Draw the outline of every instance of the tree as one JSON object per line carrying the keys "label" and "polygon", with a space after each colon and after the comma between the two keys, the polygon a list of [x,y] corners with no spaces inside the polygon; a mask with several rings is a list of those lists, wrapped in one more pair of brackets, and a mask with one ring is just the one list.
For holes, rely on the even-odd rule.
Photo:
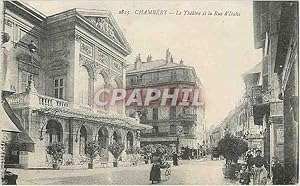
{"label": "tree", "polygon": [[97,156],[99,153],[101,149],[100,145],[99,145],[98,141],[94,140],[95,141],[88,141],[88,142],[86,146],[86,154],[88,158],[89,162],[88,166],[90,170],[91,169],[93,168],[93,161]]}
{"label": "tree", "polygon": [[65,147],[63,143],[59,142],[56,142],[52,143],[50,145],[46,146],[46,150],[47,154],[49,154],[51,157],[54,170],[55,169],[59,169],[61,163],[63,159],[63,155],[65,152]]}
{"label": "tree", "polygon": [[126,154],[139,154],[140,152],[140,148],[136,147],[130,147],[125,150]]}
{"label": "tree", "polygon": [[124,145],[123,144],[118,142],[114,142],[114,143],[108,146],[109,153],[110,151],[113,156],[115,160],[114,163],[113,161],[115,168],[117,165],[117,161],[124,149]]}
{"label": "tree", "polygon": [[248,150],[248,143],[244,140],[242,139],[229,134],[227,134],[219,141],[218,146],[219,152],[226,160],[226,162],[230,162],[228,160],[232,161],[233,162],[237,162],[238,158],[244,153]]}
{"label": "tree", "polygon": [[158,152],[166,157],[167,159],[171,157],[172,155],[172,147],[170,146],[168,146],[160,144],[148,144],[150,145],[143,146],[141,149],[141,154],[145,156],[145,155],[148,156],[146,155],[151,154],[153,153]]}

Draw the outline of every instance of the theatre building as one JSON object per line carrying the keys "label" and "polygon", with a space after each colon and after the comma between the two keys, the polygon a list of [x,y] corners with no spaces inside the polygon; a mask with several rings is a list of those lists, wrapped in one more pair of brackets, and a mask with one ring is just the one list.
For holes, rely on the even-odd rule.
{"label": "theatre building", "polygon": [[[75,159],[85,154],[85,146],[88,140],[98,140],[104,149],[101,156],[109,161],[111,157],[107,150],[107,146],[115,141],[123,143],[126,148],[139,146],[139,132],[146,127],[140,124],[138,119],[126,117],[124,104],[122,103],[117,106],[109,106],[99,107],[94,104],[94,96],[96,91],[101,88],[124,88],[126,84],[124,67],[126,63],[124,58],[131,53],[131,49],[126,39],[109,11],[73,9],[50,16],[46,16],[35,9],[23,3],[5,1],[5,20],[5,32],[9,34],[11,40],[4,44],[5,50],[4,63],[5,73],[5,88],[10,95],[5,96],[6,111],[22,128],[22,132],[26,132],[27,136],[26,140],[15,139],[17,147],[6,152],[6,164],[16,164],[23,168],[32,167],[41,167],[47,165],[47,157],[45,147],[52,142],[63,142],[66,147],[66,153]],[[31,149],[21,149],[30,143]],[[126,159],[125,151],[122,157]]]}
{"label": "theatre building", "polygon": [[[158,89],[163,96],[163,91],[167,90],[169,95],[176,95],[175,91],[179,91],[178,95],[181,95],[183,89],[188,89],[192,91],[188,94],[188,99],[189,104],[185,106],[179,106],[179,100],[184,97],[177,97],[167,100],[165,105],[163,105],[160,99],[150,102],[149,106],[145,105],[140,106],[132,105],[126,105],[126,113],[129,115],[139,114],[141,122],[142,123],[152,127],[152,129],[144,130],[141,134],[141,146],[151,144],[162,144],[172,146],[178,150],[183,148],[196,149],[205,142],[204,134],[205,128],[205,107],[203,97],[201,93],[202,85],[193,67],[184,64],[183,60],[176,62],[174,61],[171,53],[168,48],[165,59],[152,60],[152,56],[148,56],[146,61],[142,61],[141,56],[137,56],[135,63],[131,65],[127,68],[127,88],[129,92],[135,89],[147,90],[148,89]],[[191,105],[195,96],[197,96],[199,105],[195,106]],[[176,104],[172,106],[173,99],[177,99]]]}

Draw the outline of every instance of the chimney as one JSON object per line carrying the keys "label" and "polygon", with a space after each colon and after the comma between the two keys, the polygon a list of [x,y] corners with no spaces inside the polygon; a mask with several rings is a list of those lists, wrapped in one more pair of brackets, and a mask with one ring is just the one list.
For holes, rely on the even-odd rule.
{"label": "chimney", "polygon": [[184,62],[181,58],[180,63],[182,66]]}
{"label": "chimney", "polygon": [[166,63],[167,63],[171,62],[171,52],[169,51],[169,47],[166,51]]}
{"label": "chimney", "polygon": [[140,67],[142,62],[140,54],[136,57],[135,65],[135,69],[138,70]]}
{"label": "chimney", "polygon": [[147,58],[147,62],[151,62],[152,60],[152,56],[150,54]]}

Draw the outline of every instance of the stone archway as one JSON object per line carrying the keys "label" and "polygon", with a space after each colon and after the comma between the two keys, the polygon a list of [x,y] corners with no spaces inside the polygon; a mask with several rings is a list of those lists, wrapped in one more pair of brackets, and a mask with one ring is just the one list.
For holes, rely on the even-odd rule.
{"label": "stone archway", "polygon": [[[120,100],[116,101],[114,105],[110,105],[111,109],[110,110],[114,113],[123,114],[125,110],[123,107],[124,105],[124,100]],[[111,87],[112,91],[115,89],[121,89],[123,87],[120,82],[119,82],[117,78],[115,78],[111,80]]]}
{"label": "stone archway", "polygon": [[127,131],[126,140],[126,145],[127,149],[132,148],[134,145],[134,138],[133,133],[129,131],[128,133]]}
{"label": "stone archway", "polygon": [[113,132],[112,141],[113,143],[116,142],[122,143],[122,136],[120,131],[118,130],[117,130]]}
{"label": "stone archway", "polygon": [[101,127],[98,131],[98,140],[99,144],[101,147],[102,148],[107,149],[107,148],[109,144],[109,138],[108,131],[106,127]]}
{"label": "stone archway", "polygon": [[[107,77],[100,72],[101,73],[96,72],[94,81],[94,85],[93,89],[94,89],[93,95],[94,99],[98,100],[102,102],[104,102],[110,97],[107,94],[103,93],[98,97],[94,97],[97,95],[97,92],[103,89],[107,88]],[[94,103],[94,107],[101,111],[102,110],[106,110],[108,107],[108,105],[101,106]]]}
{"label": "stone archway", "polygon": [[46,129],[46,134],[48,143],[60,142],[63,141],[63,129],[61,123],[58,122],[58,121],[51,119],[47,122]]}
{"label": "stone archway", "polygon": [[79,145],[79,152],[80,156],[82,154],[86,154],[86,149],[87,135],[87,131],[85,126],[83,124],[80,129]]}

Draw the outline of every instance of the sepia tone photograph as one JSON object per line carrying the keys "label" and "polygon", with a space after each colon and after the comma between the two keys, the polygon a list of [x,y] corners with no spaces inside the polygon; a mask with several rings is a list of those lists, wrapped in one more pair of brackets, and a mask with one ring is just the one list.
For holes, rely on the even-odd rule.
{"label": "sepia tone photograph", "polygon": [[0,0],[1,25],[0,85],[1,173],[2,185],[297,185],[299,180],[299,1],[203,0],[199,1],[139,0],[24,0],[16,1]]}

